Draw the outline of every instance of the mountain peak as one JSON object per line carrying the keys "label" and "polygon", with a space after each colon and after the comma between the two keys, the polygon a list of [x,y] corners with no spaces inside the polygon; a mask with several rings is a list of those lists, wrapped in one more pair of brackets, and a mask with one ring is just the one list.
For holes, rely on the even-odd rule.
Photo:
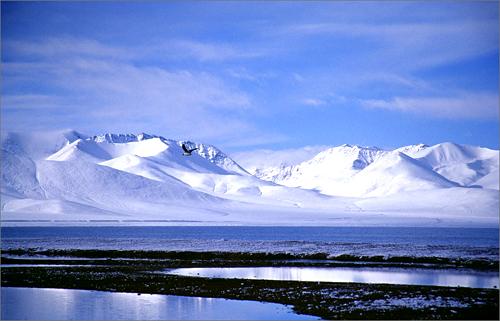
{"label": "mountain peak", "polygon": [[343,144],[339,146],[330,148],[318,154],[312,159],[306,162],[321,163],[325,162],[336,167],[351,168],[357,170],[361,169],[367,166],[379,157],[385,152],[377,147],[364,147],[356,145]]}
{"label": "mountain peak", "polygon": [[198,149],[193,152],[195,153],[211,162],[224,169],[241,174],[249,175],[249,173],[228,156],[216,147],[212,145],[192,142],[192,141],[187,140],[185,141],[178,141],[177,145],[181,146],[183,144],[187,144],[190,148],[193,147]]}
{"label": "mountain peak", "polygon": [[70,129],[62,132],[62,136],[66,138],[67,139],[69,143],[73,142],[79,139],[87,139],[88,137],[88,136],[79,132],[75,130]]}
{"label": "mountain peak", "polygon": [[364,149],[379,149],[378,147],[372,146],[363,146],[355,144],[343,144],[336,147],[332,147],[334,148],[338,148],[340,147],[347,148]]}
{"label": "mountain peak", "polygon": [[106,134],[96,135],[89,138],[97,143],[101,143],[105,142],[110,143],[127,143],[140,141],[153,138],[158,138],[159,136],[143,133],[137,134],[139,135],[133,134],[124,134],[104,133]]}
{"label": "mountain peak", "polygon": [[139,141],[155,138],[158,138],[159,136],[148,134],[143,132],[137,135],[138,142]]}
{"label": "mountain peak", "polygon": [[396,151],[412,156],[416,153],[417,153],[425,149],[429,148],[429,146],[425,144],[421,143],[419,144],[417,144],[405,146],[395,149],[395,151]]}

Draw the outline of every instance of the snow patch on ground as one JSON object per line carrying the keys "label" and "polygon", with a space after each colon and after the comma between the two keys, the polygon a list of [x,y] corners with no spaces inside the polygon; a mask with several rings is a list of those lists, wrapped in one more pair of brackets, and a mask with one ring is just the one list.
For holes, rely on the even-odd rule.
{"label": "snow patch on ground", "polygon": [[395,298],[383,299],[379,299],[371,301],[366,301],[362,303],[354,301],[354,304],[356,304],[356,309],[360,308],[369,310],[372,309],[385,309],[408,308],[414,309],[431,308],[431,307],[438,308],[446,307],[447,308],[465,308],[470,306],[456,299],[452,298],[445,298],[438,296],[429,296],[431,297],[423,296],[409,297]]}

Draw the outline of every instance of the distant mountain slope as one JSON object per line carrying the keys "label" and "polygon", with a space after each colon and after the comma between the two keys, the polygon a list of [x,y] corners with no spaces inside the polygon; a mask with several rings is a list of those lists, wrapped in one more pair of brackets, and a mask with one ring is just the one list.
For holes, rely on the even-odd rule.
{"label": "distant mountain slope", "polygon": [[[462,145],[451,143],[442,143],[413,153],[409,155],[448,179],[457,183],[463,186],[477,185],[482,187],[482,183],[477,181],[493,172],[498,171],[499,163],[499,152],[494,150],[474,146]],[[486,183],[485,187],[490,188],[492,187],[498,189],[498,178],[496,184]]]}
{"label": "distant mountain slope", "polygon": [[479,186],[484,188],[491,189],[499,190],[499,171],[498,167],[494,169],[487,174],[481,177],[481,178],[474,182],[474,186]]}
{"label": "distant mountain slope", "polygon": [[113,211],[136,213],[148,209],[153,209],[160,204],[181,204],[187,207],[192,203],[207,202],[223,202],[224,200],[193,190],[187,185],[174,178],[166,179],[161,182],[152,180],[108,167],[82,161],[68,162],[43,161],[38,164],[40,186],[44,189],[46,199],[62,199],[94,206]]}
{"label": "distant mountain slope", "polygon": [[[275,184],[260,180],[252,176],[243,169],[234,161],[214,146],[186,141],[175,141],[158,136],[142,134],[137,136],[133,135],[117,135],[107,134],[83,140],[79,139],[67,145],[46,159],[60,161],[67,161],[82,160],[147,178],[155,181],[164,182],[174,181],[181,182],[196,190],[216,195],[220,194],[238,196],[250,196],[263,195],[260,187],[275,185]],[[199,148],[190,156],[184,156],[181,146],[184,143],[191,148]]]}
{"label": "distant mountain slope", "polygon": [[298,164],[310,159],[320,152],[327,149],[329,146],[305,146],[305,147],[294,149],[275,150],[263,149],[258,149],[256,150],[239,152],[231,154],[233,159],[246,169],[249,173],[254,174],[263,169],[274,168],[281,168]]}
{"label": "distant mountain slope", "polygon": [[451,182],[439,174],[429,169],[405,154],[395,151],[385,155],[365,168],[365,169],[354,175],[346,190],[351,192],[350,195],[362,195],[366,197],[383,196],[404,192],[419,190],[424,190],[448,188],[457,186],[458,184]]}
{"label": "distant mountain slope", "polygon": [[[99,162],[106,161],[128,155],[142,157],[152,157],[157,156],[162,158],[166,161],[177,166],[186,167],[196,171],[204,171],[224,173],[230,173],[249,174],[230,158],[215,147],[210,145],[202,144],[197,144],[190,142],[176,141],[153,135],[143,134],[136,135],[130,134],[125,135],[105,134],[104,135],[94,136],[87,139],[80,139],[73,142],[47,158],[50,160],[63,161],[81,158],[98,163]],[[180,147],[183,142],[192,148],[197,148],[191,157],[184,157]]]}
{"label": "distant mountain slope", "polygon": [[417,144],[415,145],[410,145],[401,147],[394,150],[405,154],[409,156],[411,156],[418,152],[419,152],[428,148],[429,148],[429,146],[424,144]]}
{"label": "distant mountain slope", "polygon": [[382,150],[375,147],[365,147],[346,145],[330,148],[321,152],[311,159],[294,166],[273,167],[257,170],[255,175],[260,178],[288,186],[319,190],[323,193],[330,195],[365,197],[389,195],[403,191],[438,188],[445,188],[453,186],[468,186],[498,189],[498,177],[493,173],[497,173],[499,165],[498,161],[499,157],[498,151],[478,147],[461,145],[449,143],[443,143],[430,147],[423,144],[406,146],[390,151]]}
{"label": "distant mountain slope", "polygon": [[79,139],[87,139],[86,135],[77,132],[73,130],[66,130],[68,131],[32,132],[21,133],[19,132],[2,132],[1,137],[1,146],[2,150],[10,151],[17,154],[23,154],[35,160],[42,159],[50,155],[59,150],[67,144]]}
{"label": "distant mountain slope", "polygon": [[[87,136],[74,131],[45,133],[2,133],[1,192],[2,220],[13,221],[48,219],[52,222],[77,222],[89,220],[191,222],[195,224],[304,224],[308,225],[323,224],[383,224],[407,219],[408,224],[430,224],[435,221],[453,225],[472,221],[478,216],[480,226],[498,225],[498,152],[483,148],[445,143],[429,147],[421,144],[402,147],[392,151],[371,147],[344,145],[323,150],[310,159],[295,165],[262,169],[252,176],[232,159],[214,146],[187,141],[178,141],[150,134],[110,134]],[[183,143],[192,148],[199,148],[190,156],[185,156],[181,147]]]}
{"label": "distant mountain slope", "polygon": [[260,178],[288,186],[299,187],[310,189],[316,189],[324,192],[328,190],[327,194],[335,195],[337,190],[341,190],[343,185],[354,175],[377,159],[383,156],[386,152],[375,147],[367,148],[357,146],[345,145],[330,148],[321,152],[311,159],[294,166],[275,168],[259,171],[256,175]]}
{"label": "distant mountain slope", "polygon": [[346,191],[346,185],[356,174],[388,152],[375,147],[366,147],[354,146],[345,144],[340,146],[327,149],[319,153],[314,157],[297,165],[279,168],[272,168],[260,171],[256,175],[260,178],[288,186],[299,187],[309,189],[315,189],[329,195],[353,195],[353,191]]}
{"label": "distant mountain slope", "polygon": [[[201,203],[218,204],[226,200],[194,190],[188,185],[174,177],[166,175],[159,181],[100,164],[114,158],[135,157],[139,159],[160,153],[169,147],[157,138],[146,136],[124,135],[87,137],[73,132],[60,132],[47,135],[29,135],[10,133],[5,135],[2,140],[2,192],[7,198],[7,202],[14,200],[17,210],[26,209],[26,203],[40,211],[50,211],[70,208],[89,207],[117,213],[135,213],[143,211],[164,211],[165,206],[177,205],[189,208],[193,202],[195,207]],[[228,172],[210,161],[198,156],[199,167],[213,169],[224,173]],[[2,198],[2,208],[12,209],[12,203],[7,207]],[[58,200],[59,206],[52,206],[56,203],[50,200]]]}
{"label": "distant mountain slope", "polygon": [[43,197],[43,192],[38,183],[36,162],[44,159],[73,141],[81,138],[85,138],[85,136],[75,131],[56,131],[58,132],[8,133],[2,133],[1,138],[1,154],[2,158],[1,165],[1,190],[3,194],[19,197],[30,197],[39,198]]}

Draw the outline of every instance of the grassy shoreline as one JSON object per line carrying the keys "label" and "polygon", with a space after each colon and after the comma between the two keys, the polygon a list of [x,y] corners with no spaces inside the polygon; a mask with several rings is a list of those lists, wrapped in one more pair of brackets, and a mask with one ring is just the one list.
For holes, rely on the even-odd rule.
{"label": "grassy shoreline", "polygon": [[108,259],[118,261],[122,259],[147,260],[151,263],[158,262],[168,263],[179,262],[188,266],[196,266],[200,263],[218,266],[222,263],[237,266],[271,266],[275,265],[286,266],[336,266],[355,267],[361,265],[367,267],[406,267],[439,269],[456,268],[463,268],[488,271],[498,271],[500,262],[483,259],[468,259],[437,257],[432,256],[424,257],[402,256],[361,256],[345,254],[334,256],[324,253],[302,254],[275,252],[271,253],[265,252],[227,252],[213,251],[209,252],[185,251],[161,251],[127,250],[67,249],[47,249],[25,248],[3,250],[2,255],[18,256],[16,259],[2,258],[4,260],[28,261],[34,258],[39,262],[41,258],[45,257],[47,261],[54,262],[54,258],[63,257],[65,262],[72,258],[79,259],[84,258],[89,260],[94,259]]}

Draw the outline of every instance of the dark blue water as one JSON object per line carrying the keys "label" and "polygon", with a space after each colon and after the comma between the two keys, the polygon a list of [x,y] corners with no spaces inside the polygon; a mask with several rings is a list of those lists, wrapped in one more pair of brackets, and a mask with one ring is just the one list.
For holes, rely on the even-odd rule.
{"label": "dark blue water", "polygon": [[279,304],[248,301],[231,300],[216,298],[189,297],[168,295],[156,295],[128,293],[78,290],[62,289],[30,288],[10,288],[1,287],[1,320],[10,320],[314,320],[318,317],[294,314],[290,307]]}
{"label": "dark blue water", "polygon": [[150,250],[184,250],[207,251],[213,250],[228,251],[275,252],[295,252],[300,253],[325,252],[333,255],[344,254],[371,255],[396,255],[486,258],[498,260],[499,229],[489,228],[434,228],[392,227],[252,227],[204,226],[150,227],[1,227],[2,248],[30,247],[51,248],[141,249]]}
{"label": "dark blue water", "polygon": [[102,237],[153,239],[182,239],[189,240],[193,239],[216,240],[220,239],[239,240],[309,241],[364,243],[362,242],[432,245],[459,245],[482,246],[498,246],[499,240],[499,230],[491,228],[445,228],[379,227],[243,227],[211,226],[149,227],[142,227],[1,227],[2,238],[50,238],[54,237],[71,238],[104,238]]}

